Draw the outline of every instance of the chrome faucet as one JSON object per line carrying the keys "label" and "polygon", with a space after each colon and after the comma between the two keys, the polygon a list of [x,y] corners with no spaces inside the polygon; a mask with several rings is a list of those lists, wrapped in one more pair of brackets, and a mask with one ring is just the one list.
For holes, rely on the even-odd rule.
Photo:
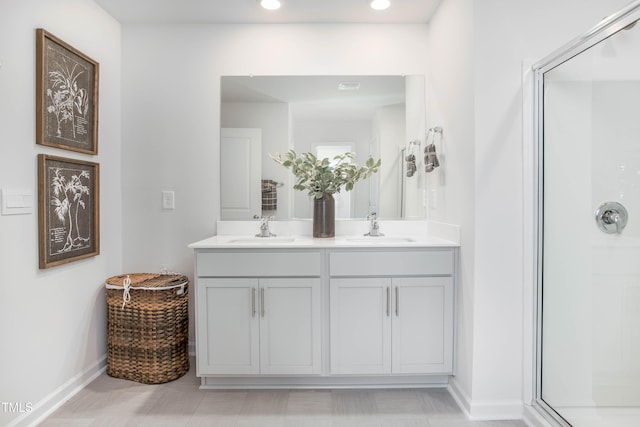
{"label": "chrome faucet", "polygon": [[367,216],[367,220],[371,221],[370,222],[369,227],[369,232],[364,235],[366,236],[375,237],[384,236],[384,234],[379,232],[379,225],[377,217],[377,214],[374,212]]}
{"label": "chrome faucet", "polygon": [[254,215],[254,219],[259,219],[260,221],[260,232],[254,236],[257,237],[275,237],[276,235],[270,232],[269,227],[269,221],[274,219],[274,217],[272,216],[262,216]]}

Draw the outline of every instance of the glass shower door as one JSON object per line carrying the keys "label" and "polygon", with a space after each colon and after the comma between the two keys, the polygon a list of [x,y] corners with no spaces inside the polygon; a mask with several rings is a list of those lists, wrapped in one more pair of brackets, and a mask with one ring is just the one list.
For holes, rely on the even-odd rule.
{"label": "glass shower door", "polygon": [[539,399],[555,412],[559,421],[577,427],[640,426],[640,25],[627,24],[588,49],[544,72],[542,90],[543,142],[540,159],[542,182],[542,222],[540,292],[540,358]]}

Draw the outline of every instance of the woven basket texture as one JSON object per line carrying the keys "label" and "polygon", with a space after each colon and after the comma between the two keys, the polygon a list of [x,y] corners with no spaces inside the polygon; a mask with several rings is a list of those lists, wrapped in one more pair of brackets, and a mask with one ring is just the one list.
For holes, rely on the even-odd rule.
{"label": "woven basket texture", "polygon": [[[165,383],[183,376],[189,369],[188,340],[188,277],[181,275],[167,275],[140,273],[110,277],[106,282],[110,286],[119,286],[119,290],[106,288],[108,317],[107,321],[108,339],[107,374],[113,377],[149,384]],[[123,300],[124,280],[128,275],[131,280],[130,299],[123,308]],[[136,287],[153,288],[172,288],[168,289],[136,289]]]}

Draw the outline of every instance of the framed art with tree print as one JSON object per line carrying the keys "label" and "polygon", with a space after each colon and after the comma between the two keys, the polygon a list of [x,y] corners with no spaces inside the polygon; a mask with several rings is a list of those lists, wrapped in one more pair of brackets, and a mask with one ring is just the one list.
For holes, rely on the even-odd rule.
{"label": "framed art with tree print", "polygon": [[98,255],[100,246],[99,231],[99,164],[96,163],[40,154],[38,158],[38,203],[39,239],[39,267],[43,269]]}
{"label": "framed art with tree print", "polygon": [[36,144],[50,146],[94,155],[98,153],[98,106],[99,64],[95,61],[41,28],[36,30]]}

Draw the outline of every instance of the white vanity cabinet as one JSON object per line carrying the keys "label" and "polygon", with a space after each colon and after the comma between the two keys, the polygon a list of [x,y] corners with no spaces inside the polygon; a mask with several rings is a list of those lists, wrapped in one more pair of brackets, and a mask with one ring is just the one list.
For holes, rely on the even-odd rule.
{"label": "white vanity cabinet", "polygon": [[285,251],[281,252],[265,251],[198,251],[196,259],[196,270],[197,278],[196,303],[197,367],[198,375],[319,374],[321,370],[321,336],[320,255],[318,251]]}
{"label": "white vanity cabinet", "polygon": [[445,386],[453,373],[455,277],[458,249],[454,246],[352,246],[347,240],[315,239],[306,244],[284,243],[247,244],[241,248],[229,243],[195,248],[196,362],[198,376],[202,378],[202,388],[364,387]]}
{"label": "white vanity cabinet", "polygon": [[330,253],[331,374],[350,374],[451,374],[453,369],[454,273],[454,253],[452,249],[427,250],[428,249],[383,251],[371,250],[347,251],[334,251]]}

